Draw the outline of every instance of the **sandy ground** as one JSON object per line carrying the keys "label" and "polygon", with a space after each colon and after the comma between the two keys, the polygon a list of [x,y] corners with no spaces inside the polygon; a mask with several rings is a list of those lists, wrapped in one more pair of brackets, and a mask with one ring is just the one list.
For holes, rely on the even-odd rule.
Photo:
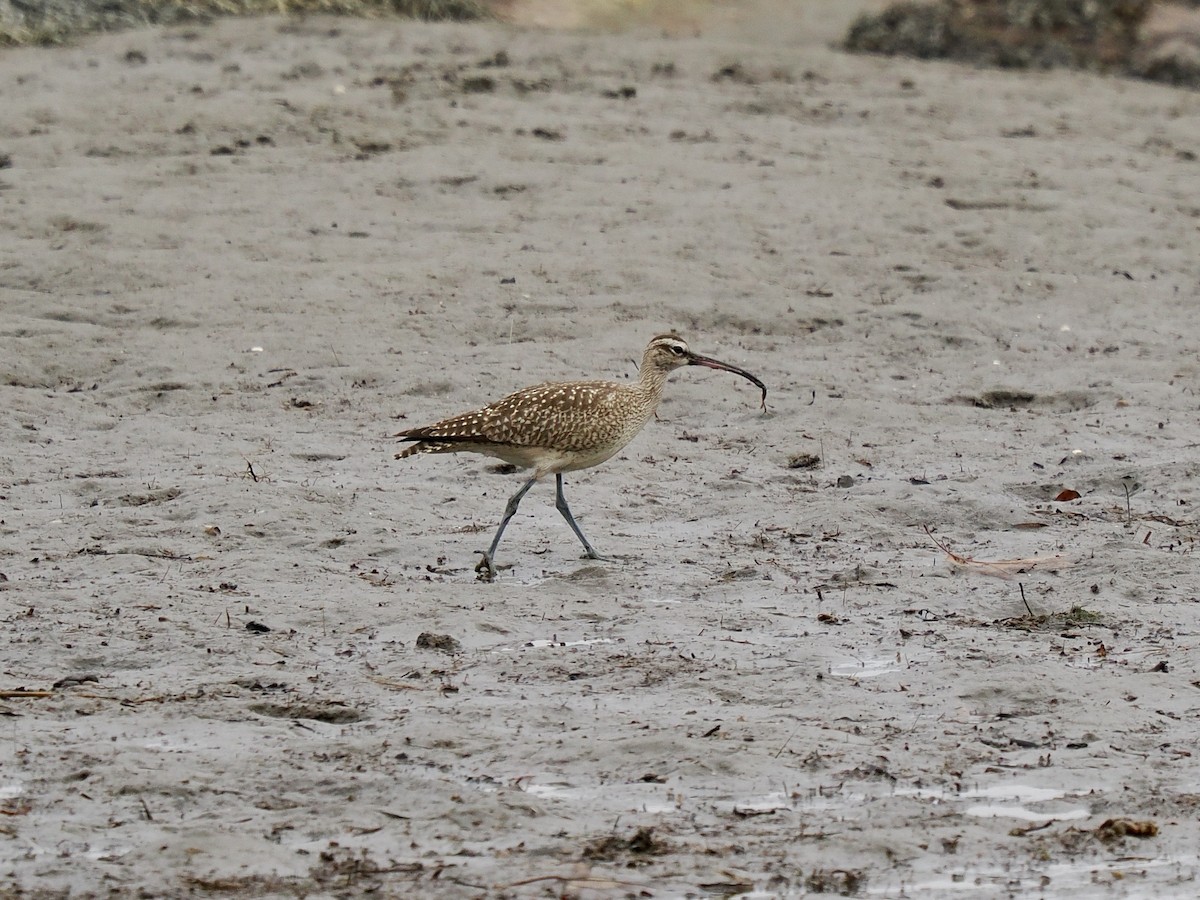
{"label": "sandy ground", "polygon": [[[0,610],[4,622],[0,752],[0,896],[293,897],[756,896],[1195,897],[1200,866],[1200,582],[1196,568],[1200,262],[1200,94],[1073,73],[1017,74],[843,55],[827,46],[835,29],[808,6],[797,19],[675,34],[584,35],[501,26],[269,20],[97,37],[71,48],[0,53],[0,310]],[[554,509],[552,483],[531,492],[501,545],[497,583],[479,584],[472,569],[519,477],[497,475],[481,457],[394,458],[393,434],[541,380],[630,376],[646,339],[673,327],[703,351],[754,371],[772,388],[766,415],[752,386],[728,374],[692,369],[674,375],[657,420],[616,460],[568,479],[567,494],[584,530],[611,562],[589,563]]]}

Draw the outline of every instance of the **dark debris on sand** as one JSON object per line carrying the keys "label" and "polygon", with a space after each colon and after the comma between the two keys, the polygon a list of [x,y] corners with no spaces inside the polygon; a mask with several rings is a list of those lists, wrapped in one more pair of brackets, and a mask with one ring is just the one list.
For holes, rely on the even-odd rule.
{"label": "dark debris on sand", "polygon": [[492,18],[490,7],[482,0],[0,0],[0,45],[39,44],[62,44],[88,32],[121,30],[158,25],[174,25],[207,21],[220,15],[321,14],[349,15],[367,18],[396,17],[433,21],[446,20],[464,21]]}
{"label": "dark debris on sand", "polygon": [[929,59],[946,59],[1004,68],[1045,69],[1063,67],[1135,76],[1200,89],[1200,0],[967,0],[941,0],[935,3],[900,2],[878,14],[861,16],[851,27],[845,42],[846,50]]}

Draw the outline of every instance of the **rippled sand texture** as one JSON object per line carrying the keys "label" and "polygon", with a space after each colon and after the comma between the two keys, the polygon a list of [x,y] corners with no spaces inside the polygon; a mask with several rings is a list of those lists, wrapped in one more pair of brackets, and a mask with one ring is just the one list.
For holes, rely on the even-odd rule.
{"label": "rippled sand texture", "polygon": [[[476,897],[847,893],[878,896],[1194,896],[1199,840],[1197,511],[1200,95],[1076,73],[1018,74],[843,55],[798,19],[624,35],[323,19],[247,21],[92,38],[73,48],[5,50],[0,57],[0,405],[0,609],[4,663],[0,684],[0,880],[3,896],[313,896]],[[479,457],[394,458],[394,434],[542,380],[629,376],[647,338],[677,328],[697,350],[753,371],[772,389],[764,416],[754,387],[726,373],[690,369],[674,374],[658,418],[621,456],[566,483],[574,515],[608,563],[587,562],[554,507],[552,482],[531,491],[501,544],[497,584],[477,584],[472,570],[520,476],[499,476]]]}

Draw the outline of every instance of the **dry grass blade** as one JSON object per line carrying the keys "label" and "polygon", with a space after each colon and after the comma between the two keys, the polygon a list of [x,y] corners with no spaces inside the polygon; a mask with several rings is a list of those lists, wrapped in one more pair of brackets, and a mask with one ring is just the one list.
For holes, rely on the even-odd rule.
{"label": "dry grass blade", "polygon": [[979,560],[955,553],[941,541],[934,536],[928,525],[923,528],[930,539],[955,565],[972,572],[1007,579],[1033,571],[1056,571],[1073,566],[1073,561],[1061,556],[1040,556],[1000,560]]}

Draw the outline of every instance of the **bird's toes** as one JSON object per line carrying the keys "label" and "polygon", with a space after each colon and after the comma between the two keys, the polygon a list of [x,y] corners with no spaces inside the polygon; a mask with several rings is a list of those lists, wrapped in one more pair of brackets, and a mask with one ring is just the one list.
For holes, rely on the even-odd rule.
{"label": "bird's toes", "polygon": [[492,583],[496,575],[496,570],[492,560],[486,552],[481,554],[481,558],[479,562],[475,567],[478,580],[485,583]]}

